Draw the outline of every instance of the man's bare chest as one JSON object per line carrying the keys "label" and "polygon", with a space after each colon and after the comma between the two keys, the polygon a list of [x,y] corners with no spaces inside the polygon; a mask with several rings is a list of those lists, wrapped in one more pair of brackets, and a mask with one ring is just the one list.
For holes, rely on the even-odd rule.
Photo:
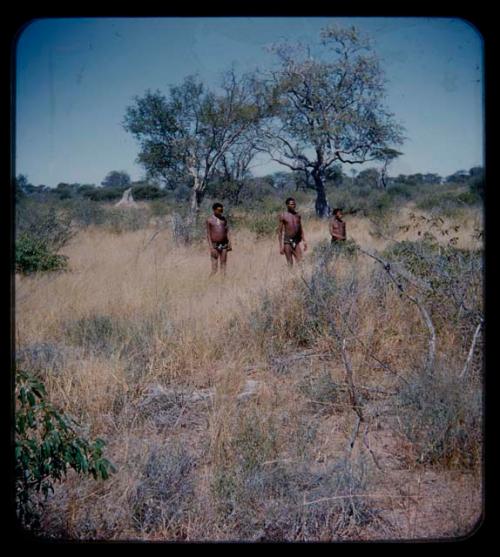
{"label": "man's bare chest", "polygon": [[301,224],[301,219],[300,215],[296,214],[286,213],[282,215],[282,219],[285,224],[289,227],[294,228],[298,228]]}

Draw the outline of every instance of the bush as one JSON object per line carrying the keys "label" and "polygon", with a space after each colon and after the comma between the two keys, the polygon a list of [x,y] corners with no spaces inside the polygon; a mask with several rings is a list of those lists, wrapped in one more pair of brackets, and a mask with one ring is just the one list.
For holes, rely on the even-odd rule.
{"label": "bush", "polygon": [[426,232],[422,240],[397,242],[383,252],[383,256],[391,262],[399,263],[413,275],[427,284],[428,288],[423,291],[424,300],[427,304],[430,310],[432,318],[436,318],[438,324],[451,324],[461,327],[463,333],[466,337],[470,336],[482,313],[482,285],[483,255],[481,251],[460,249],[451,244],[443,246],[438,243],[432,234]]}
{"label": "bush", "polygon": [[37,272],[52,271],[57,271],[66,269],[68,264],[68,256],[52,253],[47,245],[43,241],[24,233],[16,242],[15,251],[15,256],[16,271],[26,275]]}
{"label": "bush", "polygon": [[56,253],[70,240],[74,233],[71,227],[71,216],[66,212],[57,209],[53,206],[31,201],[26,201],[18,204],[16,208],[16,271],[26,274],[42,271],[60,270],[67,267],[67,257]]}
{"label": "bush", "polygon": [[174,532],[174,537],[182,537],[179,532],[186,523],[186,515],[192,506],[194,491],[194,485],[192,475],[195,463],[191,455],[179,445],[166,445],[153,449],[149,456],[137,488],[131,498],[134,519],[139,529],[149,531],[159,528],[167,528]]}
{"label": "bush", "polygon": [[82,227],[86,227],[92,225],[102,225],[106,220],[106,210],[99,204],[89,200],[90,199],[77,199],[71,203],[68,208],[72,216],[72,220]]}
{"label": "bush", "polygon": [[277,235],[278,224],[277,213],[265,213],[267,214],[255,215],[251,216],[249,222],[248,220],[247,225],[250,231],[256,234],[257,238],[261,238],[266,236]]}
{"label": "bush", "polygon": [[328,370],[324,369],[318,374],[306,376],[299,386],[299,389],[309,401],[315,412],[322,413],[332,413],[333,404],[343,401],[343,390],[342,385],[338,384],[332,379],[331,374]]}
{"label": "bush", "polygon": [[132,195],[135,200],[147,200],[158,199],[166,196],[167,195],[165,191],[156,186],[146,184],[132,187]]}
{"label": "bush", "polygon": [[123,186],[119,187],[109,187],[97,188],[93,191],[87,191],[84,195],[89,198],[93,201],[112,201],[120,199],[127,188],[127,186]]}
{"label": "bush", "polygon": [[65,335],[67,342],[93,352],[102,353],[109,356],[120,346],[124,343],[126,336],[125,324],[108,315],[94,314],[78,319],[66,322],[64,326]]}
{"label": "bush", "polygon": [[417,462],[445,467],[472,468],[480,463],[481,456],[482,416],[482,399],[480,390],[465,382],[449,371],[438,370],[432,375],[421,373],[417,375],[400,389],[396,404],[403,432],[414,445],[417,452]]}
{"label": "bush", "polygon": [[146,228],[149,224],[149,211],[137,208],[111,208],[106,211],[106,215],[104,223],[104,227],[112,233],[120,234],[127,231],[134,231]]}
{"label": "bush", "polygon": [[53,405],[46,401],[46,392],[43,383],[37,378],[28,372],[17,370],[15,391],[16,401],[15,430],[15,471],[16,505],[17,513],[22,525],[35,530],[39,527],[40,512],[43,507],[43,500],[40,495],[46,499],[50,492],[54,492],[54,482],[62,480],[70,468],[83,475],[90,475],[95,479],[107,479],[110,473],[115,471],[114,467],[103,455],[104,440],[98,438],[93,442],[78,434],[79,426],[71,417],[57,410]]}

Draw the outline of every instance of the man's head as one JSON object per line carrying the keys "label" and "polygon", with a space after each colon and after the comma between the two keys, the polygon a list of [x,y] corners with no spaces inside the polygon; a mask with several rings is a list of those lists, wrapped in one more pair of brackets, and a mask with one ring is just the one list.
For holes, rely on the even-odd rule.
{"label": "man's head", "polygon": [[335,208],[333,211],[333,216],[337,217],[337,218],[341,219],[343,215],[342,213],[342,209],[340,208]]}
{"label": "man's head", "polygon": [[213,211],[216,216],[218,216],[222,215],[223,211],[223,205],[220,203],[214,203],[212,207]]}
{"label": "man's head", "polygon": [[294,198],[292,197],[288,197],[285,202],[288,209],[290,211],[294,212],[296,208],[296,202]]}

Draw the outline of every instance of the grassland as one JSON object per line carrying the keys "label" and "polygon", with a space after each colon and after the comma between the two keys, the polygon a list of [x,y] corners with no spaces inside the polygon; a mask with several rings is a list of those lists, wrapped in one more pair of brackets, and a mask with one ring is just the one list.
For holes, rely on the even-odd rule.
{"label": "grassland", "polygon": [[[417,249],[427,231],[444,251],[452,246],[459,268],[436,268],[436,277],[450,277],[423,294],[408,281],[398,290],[380,263],[360,252],[327,253],[327,224],[314,218],[309,207],[304,207],[304,221],[309,247],[302,266],[288,271],[270,226],[255,227],[236,212],[227,276],[209,279],[210,262],[204,242],[177,243],[167,217],[158,217],[138,229],[119,232],[95,225],[82,227],[61,252],[69,257],[69,271],[16,277],[16,344],[18,361],[44,378],[50,400],[78,420],[88,434],[105,438],[107,455],[118,471],[101,483],[70,473],[47,502],[43,517],[43,532],[46,537],[83,540],[206,541],[323,541],[451,538],[470,534],[482,515],[482,376],[481,341],[476,345],[470,367],[463,373],[481,308],[482,271],[472,254],[481,254],[482,213],[473,207],[439,219],[408,204],[375,220],[359,215],[346,216],[348,237],[368,253],[382,254],[404,240]],[[432,319],[435,336],[435,358],[432,374],[425,371],[430,331],[412,298],[417,297]]]}

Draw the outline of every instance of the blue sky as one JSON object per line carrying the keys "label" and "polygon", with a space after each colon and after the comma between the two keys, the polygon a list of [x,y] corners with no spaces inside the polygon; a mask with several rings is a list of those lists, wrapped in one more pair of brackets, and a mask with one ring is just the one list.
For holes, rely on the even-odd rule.
{"label": "blue sky", "polygon": [[[269,67],[273,59],[263,47],[280,39],[315,41],[321,28],[328,24],[355,25],[372,36],[388,81],[386,104],[406,130],[407,141],[400,149],[404,153],[389,169],[390,175],[432,172],[445,176],[459,170],[483,165],[484,108],[483,103],[483,51],[481,35],[472,25],[462,19],[428,18],[207,17],[203,18],[80,18],[35,20],[22,30],[17,43],[16,60],[16,116],[15,174],[25,174],[33,185],[56,186],[59,182],[100,184],[110,170],[128,171],[133,181],[141,179],[145,171],[134,162],[138,154],[138,143],[121,127],[126,107],[148,89],[168,92],[169,85],[179,84],[189,74],[198,73],[202,80],[213,86],[221,72],[233,65],[238,72]],[[260,158],[252,171],[256,176],[285,169]],[[358,171],[373,165],[356,166]]]}

